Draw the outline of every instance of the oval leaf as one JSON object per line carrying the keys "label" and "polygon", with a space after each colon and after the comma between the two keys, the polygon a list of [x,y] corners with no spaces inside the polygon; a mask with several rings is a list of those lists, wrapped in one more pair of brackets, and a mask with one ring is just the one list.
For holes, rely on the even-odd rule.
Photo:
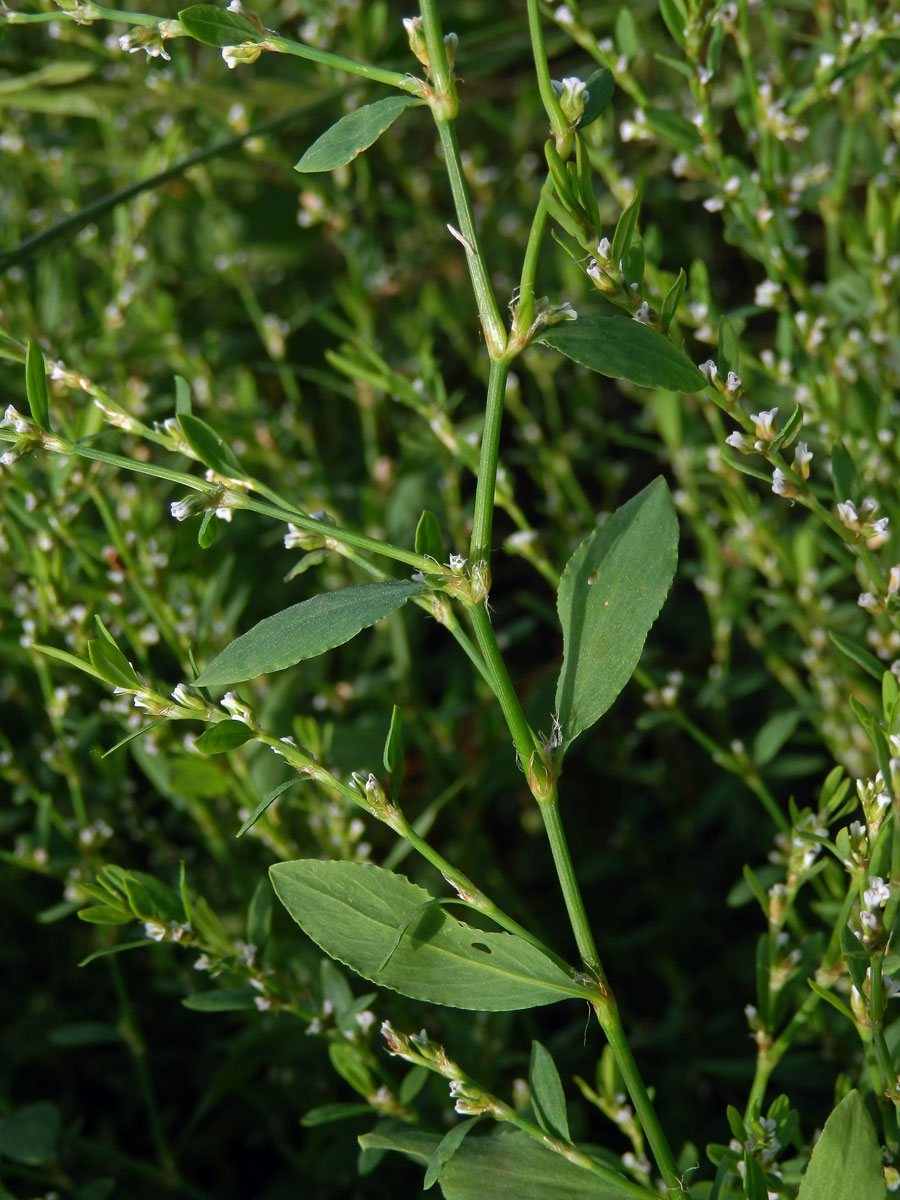
{"label": "oval leaf", "polygon": [[296,171],[304,172],[330,171],[345,165],[371,146],[407,108],[423,104],[422,100],[410,95],[391,96],[362,107],[345,116],[333,125],[310,146],[295,166]]}
{"label": "oval leaf", "polygon": [[821,1135],[813,1150],[807,1170],[803,1177],[797,1200],[885,1200],[887,1193],[879,1145],[873,1122],[858,1092],[853,1090],[838,1104],[826,1121]]}
{"label": "oval leaf", "polygon": [[236,987],[195,993],[182,999],[182,1005],[192,1011],[207,1012],[226,1012],[251,1010],[256,1007],[255,1000],[261,994],[252,987]]}
{"label": "oval leaf", "polygon": [[[331,957],[339,960],[365,978],[413,998],[464,1009],[499,1011],[528,1008],[583,994],[570,975],[525,940],[508,933],[486,932],[461,923],[439,908],[429,893],[402,876],[375,866],[341,861],[300,860],[273,865],[269,871],[276,894],[307,935]],[[396,933],[406,925],[398,942]]]}
{"label": "oval leaf", "polygon": [[615,86],[612,72],[606,68],[600,68],[590,76],[586,82],[588,95],[582,115],[578,125],[579,132],[599,118],[608,106],[612,98]]}
{"label": "oval leaf", "polygon": [[568,1123],[565,1097],[561,1080],[558,1071],[551,1054],[539,1041],[533,1039],[529,1071],[529,1082],[531,1089],[533,1106],[540,1126],[552,1136],[567,1141],[571,1140]]}
{"label": "oval leaf", "polygon": [[229,751],[242,745],[254,736],[253,731],[243,722],[236,720],[226,720],[218,723],[205,730],[194,742],[194,746],[201,754],[212,755]]}
{"label": "oval leaf", "polygon": [[625,315],[606,311],[586,313],[576,319],[544,330],[536,339],[557,350],[574,361],[607,377],[626,380],[645,387],[659,387],[684,392],[700,391],[705,385],[705,380],[695,365],[678,349],[656,330]]}
{"label": "oval leaf", "polygon": [[197,686],[227,685],[286,668],[344,643],[424,590],[423,585],[410,581],[393,580],[365,584],[315,596],[262,620],[250,630],[230,643],[194,681]]}
{"label": "oval leaf", "polygon": [[46,1162],[54,1156],[62,1125],[61,1115],[57,1105],[48,1101],[42,1101],[22,1107],[0,1120],[0,1155],[14,1162],[32,1166],[36,1166]]}
{"label": "oval leaf", "polygon": [[201,43],[221,48],[241,43],[250,40],[264,40],[259,31],[247,17],[223,7],[202,4],[193,6],[179,12],[178,18],[188,35]]}
{"label": "oval leaf", "polygon": [[557,604],[564,636],[564,659],[557,686],[556,706],[565,746],[606,712],[630,678],[640,656],[646,637],[662,606],[673,578],[677,559],[678,524],[668,487],[662,477],[657,478],[583,541],[568,562],[559,585]]}

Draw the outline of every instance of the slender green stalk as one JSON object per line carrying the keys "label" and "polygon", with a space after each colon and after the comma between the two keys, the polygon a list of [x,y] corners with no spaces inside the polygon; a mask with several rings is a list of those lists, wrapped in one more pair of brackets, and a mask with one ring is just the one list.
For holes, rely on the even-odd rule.
{"label": "slender green stalk", "polygon": [[488,351],[494,361],[506,353],[507,339],[506,328],[500,316],[486,264],[480,245],[463,172],[458,143],[453,122],[434,116],[453,198],[462,244],[465,251],[475,297]]}
{"label": "slender green stalk", "polygon": [[422,81],[409,74],[404,74],[353,61],[342,56],[333,54],[290,39],[278,36],[266,35],[261,41],[265,49],[271,50],[317,62],[322,65],[395,87],[415,95],[421,95],[423,88]]}
{"label": "slender green stalk", "polygon": [[611,1002],[604,1006],[594,1005],[601,1026],[613,1052],[616,1062],[657,1165],[665,1183],[668,1200],[690,1200],[690,1194],[679,1175],[674,1156],[657,1117],[650,1098],[639,1072],[624,1032],[615,1002]]}
{"label": "slender green stalk", "polygon": [[527,0],[529,30],[539,90],[542,102],[550,123],[557,149],[563,159],[567,158],[571,145],[571,132],[552,85],[544,42],[538,0]]}
{"label": "slender green stalk", "polygon": [[540,809],[572,929],[575,936],[580,956],[586,968],[605,982],[595,942],[593,937],[562,824],[555,784],[548,796],[539,802]]}
{"label": "slender green stalk", "polygon": [[[526,338],[534,321],[535,305],[535,279],[540,248],[547,218],[547,211],[543,201],[539,200],[533,219],[524,255],[518,294],[518,303],[515,320],[515,334],[518,339]],[[550,186],[552,180],[548,174],[545,185]]]}
{"label": "slender green stalk", "polygon": [[[428,571],[434,565],[425,557],[371,537],[317,520],[302,510],[286,505],[282,507],[259,501],[243,493],[231,490],[226,492],[228,508],[245,509],[292,523],[305,530],[406,564],[420,571]],[[50,435],[47,448],[59,453],[87,458],[119,468],[149,475],[173,482],[212,498],[221,489],[219,485],[189,474],[96,449],[81,442],[73,443],[55,434]],[[0,440],[15,441],[16,435],[7,430],[0,430]]]}
{"label": "slender green stalk", "polygon": [[493,683],[493,689],[498,699],[513,740],[517,755],[529,781],[529,785],[534,793],[533,773],[537,769],[544,788],[548,781],[546,769],[538,760],[539,748],[533,732],[529,726],[510,678],[493,630],[485,604],[475,604],[467,609],[480,649]]}
{"label": "slender green stalk", "polygon": [[505,392],[510,364],[492,359],[490,365],[484,427],[482,435],[470,549],[470,562],[472,566],[482,563],[489,568],[491,555],[491,538],[501,431]]}

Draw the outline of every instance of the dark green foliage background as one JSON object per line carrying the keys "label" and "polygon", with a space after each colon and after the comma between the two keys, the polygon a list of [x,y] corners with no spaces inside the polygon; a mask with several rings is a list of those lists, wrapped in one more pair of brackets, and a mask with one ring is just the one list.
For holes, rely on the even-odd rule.
{"label": "dark green foliage background", "polygon": [[[127,56],[103,40],[112,26],[0,27],[0,81],[64,61],[86,64],[83,80],[0,96],[5,127],[22,145],[3,151],[0,304],[4,328],[89,376],[149,426],[174,414],[174,374],[193,383],[195,410],[233,445],[250,471],[299,503],[411,547],[421,508],[436,510],[452,551],[463,551],[474,478],[397,388],[351,380],[327,355],[374,352],[407,381],[419,378],[460,439],[478,429],[487,368],[460,249],[445,232],[452,210],[427,111],[414,109],[348,171],[300,178],[291,166],[351,96],[364,102],[384,92],[279,55],[229,73],[217,53],[183,39],[169,43],[172,63]],[[278,852],[261,838],[234,839],[241,809],[285,775],[256,752],[194,766],[178,724],[161,731],[154,757],[135,749],[100,758],[128,728],[103,687],[23,647],[22,632],[82,654],[96,613],[119,628],[137,669],[171,687],[185,679],[188,639],[200,665],[256,620],[318,592],[362,580],[337,556],[286,583],[295,559],[272,522],[242,513],[201,553],[194,521],[177,526],[168,513],[177,488],[40,457],[0,476],[8,550],[0,565],[0,779],[0,1112],[51,1099],[64,1119],[58,1158],[40,1166],[0,1163],[3,1196],[205,1196],[224,1200],[414,1195],[422,1174],[395,1155],[359,1177],[356,1138],[374,1118],[301,1129],[301,1116],[322,1103],[360,1099],[330,1068],[326,1041],[288,1011],[210,1014],[187,1011],[180,1001],[205,983],[180,946],[154,945],[78,967],[84,957],[123,933],[77,922],[78,886],[107,862],[157,875],[176,888],[182,860],[192,894],[205,896],[232,939],[242,939],[250,896]],[[748,790],[673,725],[656,721],[634,684],[566,759],[563,814],[603,959],[664,1127],[690,1166],[709,1141],[728,1142],[725,1105],[742,1107],[754,1066],[743,1008],[754,1001],[754,943],[763,926],[757,909],[726,904],[746,862],[764,865],[774,831]],[[564,955],[575,956],[547,847],[499,714],[450,639],[411,606],[384,628],[271,681],[257,708],[279,736],[314,718],[331,769],[378,771],[393,702],[403,709],[407,743],[403,808],[412,819],[453,784],[430,835],[443,853]],[[586,373],[537,346],[518,367],[502,457],[545,561],[558,572],[595,521],[670,466],[646,392]],[[520,3],[444,3],[444,25],[460,34],[460,139],[498,295],[511,295],[540,182],[544,128]],[[710,608],[694,586],[704,551],[685,522],[678,579],[642,662],[648,672],[683,671],[685,703],[722,744],[753,737],[769,716],[790,704],[743,625],[759,626],[758,579],[744,562],[726,581],[734,628],[723,675],[711,680]],[[576,1098],[572,1075],[592,1080],[601,1035],[573,1005],[481,1017],[423,1008],[389,993],[373,1003],[376,1018],[410,1031],[423,1026],[485,1085],[505,1097],[526,1072],[532,1036],[549,1046],[566,1086],[574,1137],[626,1150],[616,1129]],[[705,260],[720,312],[746,307],[760,270],[699,204],[697,188],[672,176],[658,147],[616,144],[621,169],[647,178],[642,230],[648,253],[667,273]],[[521,556],[499,549],[517,526],[498,510],[492,612],[531,720],[548,731],[562,646],[550,583]],[[772,1081],[800,1111],[807,1140],[831,1109],[836,1075],[857,1063],[852,1031],[825,1018],[827,1051],[795,1049]],[[306,14],[341,17],[333,49],[405,71],[411,64],[400,20],[406,4],[314,5]],[[24,255],[17,244],[105,195],[276,117],[284,122]],[[814,699],[766,781],[780,803],[812,804],[832,761],[818,736]],[[297,855],[353,855],[352,842],[328,841],[329,799],[306,784],[278,800],[279,834]],[[278,910],[266,959],[291,976],[309,1016],[321,1008],[317,953]],[[578,302],[588,283],[548,239],[538,292]],[[55,389],[58,414],[75,436],[95,435],[101,422],[84,393]],[[654,4],[634,11],[648,46],[635,70],[653,87],[652,47],[669,45]],[[450,1118],[445,1084],[430,1080],[416,1102],[425,1127],[443,1132]],[[589,74],[591,62],[557,32],[547,34],[554,75]],[[109,833],[81,844],[70,826],[76,792]],[[693,400],[683,410],[685,444],[701,457],[710,434]],[[266,24],[296,35],[304,20],[289,1],[261,13]],[[21,366],[0,358],[0,390],[24,410]],[[744,337],[757,350],[772,343],[775,314],[756,311]],[[147,643],[149,592],[177,635]],[[285,321],[283,352],[266,352],[264,313]],[[105,431],[97,443],[121,453],[147,452],[138,439]],[[385,831],[367,822],[374,862],[392,849]],[[441,884],[409,857],[401,868],[427,887]],[[613,18],[605,5],[585,14],[601,36]],[[853,579],[835,584],[852,626]],[[160,1135],[155,1141],[142,1088],[154,1092]],[[402,1076],[372,1036],[376,1057],[395,1083]],[[79,685],[54,716],[53,686]],[[620,209],[609,194],[598,197],[611,228]],[[605,129],[631,108],[618,91]],[[823,232],[810,215],[809,241],[817,255]],[[799,657],[797,637],[783,629],[788,659]],[[785,507],[777,519],[792,532],[800,519]],[[708,356],[686,333],[692,358]]]}

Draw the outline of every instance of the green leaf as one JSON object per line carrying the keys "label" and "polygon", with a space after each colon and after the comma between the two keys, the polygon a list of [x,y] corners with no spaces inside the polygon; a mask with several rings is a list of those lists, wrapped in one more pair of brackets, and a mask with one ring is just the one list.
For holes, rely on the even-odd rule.
{"label": "green leaf", "polygon": [[641,199],[641,193],[639,189],[631,202],[622,213],[617,223],[612,241],[611,258],[614,266],[620,263],[630,244],[631,238],[635,230],[640,209]]}
{"label": "green leaf", "polygon": [[529,1077],[533,1105],[538,1122],[543,1130],[554,1137],[567,1141],[571,1141],[568,1123],[565,1097],[560,1076],[550,1052],[537,1040],[533,1040],[530,1060]]}
{"label": "green leaf", "polygon": [[423,1183],[423,1190],[428,1190],[440,1177],[444,1169],[453,1157],[471,1130],[478,1124],[480,1117],[475,1116],[459,1123],[449,1130],[440,1141],[429,1161]]}
{"label": "green leaf", "polygon": [[626,59],[630,60],[636,57],[639,47],[637,32],[633,16],[626,6],[621,6],[617,12],[614,26],[615,40],[619,51]]}
{"label": "green leaf", "polygon": [[0,1155],[14,1162],[31,1166],[37,1166],[53,1158],[62,1126],[61,1114],[57,1106],[50,1101],[42,1101],[22,1107],[0,1120]]}
{"label": "green leaf", "polygon": [[687,15],[681,0],[659,0],[660,13],[673,39],[683,48],[686,42],[686,35]]}
{"label": "green leaf", "polygon": [[127,912],[121,908],[105,904],[99,904],[80,909],[77,914],[78,918],[89,923],[114,925],[130,923],[134,918],[131,912]]}
{"label": "green leaf", "polygon": [[252,22],[246,16],[216,5],[195,5],[178,12],[178,18],[188,35],[204,44],[222,48],[250,40],[255,41],[264,40],[263,36]]}
{"label": "green leaf", "polygon": [[877,681],[881,681],[883,666],[869,651],[845,635],[832,630],[828,630],[828,636],[835,646],[845,655],[855,662]]}
{"label": "green leaf", "polygon": [[415,532],[415,553],[432,558],[439,564],[444,561],[444,549],[442,533],[438,520],[434,513],[425,508],[422,513]]}
{"label": "green leaf", "polygon": [[185,997],[181,1002],[183,1006],[193,1011],[206,1012],[226,1012],[251,1010],[255,1008],[255,999],[261,994],[252,987],[237,987],[196,993]]}
{"label": "green leaf", "polygon": [[189,383],[180,374],[174,377],[176,401],[176,416],[180,416],[191,413],[191,391]]}
{"label": "green leaf", "polygon": [[82,1021],[59,1026],[50,1031],[49,1040],[53,1045],[63,1048],[118,1044],[123,1044],[123,1035],[115,1026],[96,1021]]}
{"label": "green leaf", "polygon": [[858,503],[861,495],[861,483],[858,471],[850,455],[843,442],[839,440],[833,444],[831,456],[833,487],[836,500],[840,503],[848,501]]}
{"label": "green leaf", "polygon": [[29,339],[26,357],[26,394],[32,418],[41,430],[49,433],[51,430],[49,418],[49,396],[46,379],[46,371],[42,352],[37,342]]}
{"label": "green leaf", "polygon": [[399,580],[364,584],[318,595],[262,620],[250,630],[230,643],[193,682],[199,686],[212,686],[232,684],[286,668],[347,642],[359,632],[400,607],[425,589],[421,583]]}
{"label": "green leaf", "polygon": [[88,642],[88,653],[92,666],[105,681],[119,687],[130,689],[140,687],[140,682],[134,669],[116,645],[104,639],[95,639]]}
{"label": "green leaf", "polygon": [[314,142],[295,165],[296,170],[302,172],[330,171],[347,164],[372,145],[388,129],[405,109],[423,104],[422,100],[408,94],[390,96],[359,108],[339,120]]}
{"label": "green leaf", "polygon": [[727,318],[721,317],[718,334],[717,367],[720,378],[725,381],[729,372],[738,373],[739,357],[739,347],[736,330],[731,322]]}
{"label": "green leaf", "polygon": [[227,478],[244,479],[246,474],[230,447],[220,438],[209,424],[189,412],[181,412],[177,418],[178,424],[185,439],[200,461],[216,474]]}
{"label": "green leaf", "polygon": [[389,731],[385,743],[383,753],[383,765],[391,777],[392,793],[395,799],[402,784],[404,765],[403,743],[402,736],[402,718],[400,709],[394,704]]}
{"label": "green leaf", "polygon": [[227,720],[218,723],[205,730],[194,742],[194,746],[201,754],[212,755],[229,751],[242,745],[254,736],[253,731],[243,722],[236,720]]}
{"label": "green leaf", "polygon": [[767,1200],[768,1190],[766,1186],[765,1177],[758,1163],[749,1151],[745,1150],[743,1160],[744,1168],[743,1189],[746,1200]]}
{"label": "green leaf", "polygon": [[667,334],[685,293],[687,279],[683,267],[664,298],[661,313],[661,321],[663,333]]}
{"label": "green leaf", "polygon": [[813,1149],[809,1164],[800,1185],[798,1200],[886,1200],[887,1192],[878,1140],[872,1120],[858,1092],[853,1089],[835,1108],[825,1123],[821,1136]]}
{"label": "green leaf", "polygon": [[274,789],[265,795],[251,814],[244,822],[235,836],[238,838],[244,835],[256,822],[273,802],[286,790],[293,785],[302,781],[303,776],[297,776],[281,783]]}
{"label": "green leaf", "polygon": [[594,312],[543,330],[536,339],[555,349],[574,361],[607,377],[627,380],[644,387],[655,387],[690,393],[701,390],[706,384],[703,376],[687,356],[656,330],[615,310]]}
{"label": "green leaf", "polygon": [[772,475],[761,468],[757,467],[742,454],[733,450],[729,446],[719,447],[719,453],[722,460],[733,469],[741,473],[760,480],[770,486],[772,482]]}
{"label": "green leaf", "polygon": [[691,151],[696,147],[701,137],[700,131],[686,118],[678,112],[648,106],[643,110],[646,125],[675,148],[684,151]]}
{"label": "green leaf", "polygon": [[627,683],[639,659],[646,637],[662,606],[672,582],[677,560],[678,526],[669,490],[660,476],[619,509],[582,542],[569,561],[560,580],[557,602],[564,638],[564,658],[557,685],[556,708],[566,746],[604,714]]}
{"label": "green leaf", "polygon": [[578,125],[579,132],[598,119],[607,108],[612,98],[615,88],[614,78],[611,71],[606,68],[600,68],[587,79],[586,84],[588,95],[582,115]]}
{"label": "green leaf", "polygon": [[[500,1126],[491,1136],[468,1136],[441,1173],[440,1184],[445,1200],[604,1200],[620,1200],[642,1194],[637,1186],[610,1168],[607,1179],[588,1172],[546,1149],[522,1131]],[[439,1142],[439,1136],[395,1126],[378,1126],[374,1132],[360,1136],[359,1141],[364,1148],[394,1150],[425,1163],[430,1161]]]}
{"label": "green leaf", "polygon": [[154,944],[154,939],[144,938],[135,941],[118,943],[112,946],[106,946],[88,955],[77,963],[78,967],[83,967],[98,959],[120,953]]}
{"label": "green leaf", "polygon": [[[371,981],[411,997],[458,1008],[493,1011],[528,1008],[580,994],[570,975],[528,942],[508,933],[484,932],[461,923],[433,904],[434,897],[402,876],[374,866],[341,861],[302,860],[275,864],[269,871],[276,894],[307,935],[328,954]],[[432,904],[414,921],[409,923],[398,945],[394,946],[397,931],[421,905]]]}
{"label": "green leaf", "polygon": [[751,756],[755,766],[762,767],[772,760],[794,731],[802,715],[798,710],[788,710],[776,713],[765,722],[755,737]]}
{"label": "green leaf", "polygon": [[364,1103],[338,1102],[321,1105],[309,1110],[300,1120],[300,1126],[307,1128],[316,1127],[359,1116],[370,1116],[372,1111],[371,1105]]}

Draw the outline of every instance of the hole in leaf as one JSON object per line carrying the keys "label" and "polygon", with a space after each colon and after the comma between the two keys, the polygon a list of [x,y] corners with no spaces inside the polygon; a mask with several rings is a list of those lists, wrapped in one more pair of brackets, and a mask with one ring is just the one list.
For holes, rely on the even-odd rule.
{"label": "hole in leaf", "polygon": [[488,955],[492,954],[492,951],[490,947],[482,943],[474,942],[470,944],[474,950],[478,950]]}

